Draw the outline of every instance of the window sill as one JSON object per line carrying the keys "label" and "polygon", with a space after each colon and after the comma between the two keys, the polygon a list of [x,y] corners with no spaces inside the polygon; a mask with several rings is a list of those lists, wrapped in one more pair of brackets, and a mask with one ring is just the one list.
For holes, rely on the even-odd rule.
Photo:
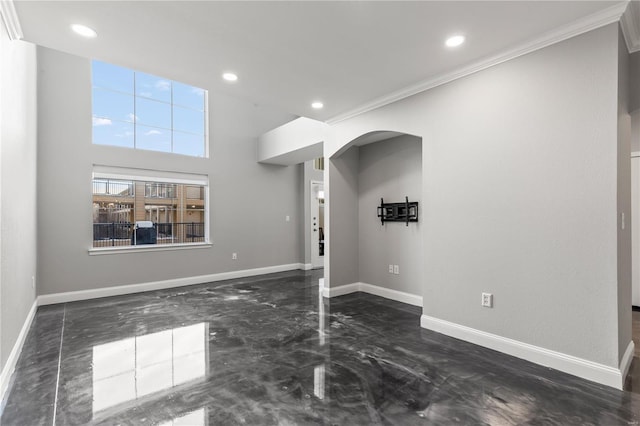
{"label": "window sill", "polygon": [[189,243],[185,244],[159,245],[132,246],[118,247],[112,247],[88,248],[88,254],[92,256],[96,255],[121,254],[126,253],[139,253],[144,252],[167,251],[199,249],[204,249],[212,247],[212,243]]}

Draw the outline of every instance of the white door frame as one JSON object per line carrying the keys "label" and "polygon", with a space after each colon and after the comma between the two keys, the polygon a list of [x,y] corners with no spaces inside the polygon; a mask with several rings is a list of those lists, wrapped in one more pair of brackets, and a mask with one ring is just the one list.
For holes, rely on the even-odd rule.
{"label": "white door frame", "polygon": [[310,198],[309,221],[310,243],[311,263],[313,268],[324,268],[324,256],[319,256],[319,202],[316,195],[318,191],[314,191],[314,186],[319,186],[320,190],[324,190],[324,182],[311,180],[310,183]]}

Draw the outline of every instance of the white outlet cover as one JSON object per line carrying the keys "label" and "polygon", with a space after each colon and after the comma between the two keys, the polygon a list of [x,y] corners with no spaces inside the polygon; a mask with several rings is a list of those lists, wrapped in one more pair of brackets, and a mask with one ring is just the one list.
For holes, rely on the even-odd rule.
{"label": "white outlet cover", "polygon": [[394,273],[394,265],[390,264],[389,264],[388,268],[388,272],[392,274]]}
{"label": "white outlet cover", "polygon": [[490,293],[482,293],[482,299],[481,303],[483,307],[487,307],[492,308],[493,306],[493,295]]}
{"label": "white outlet cover", "polygon": [[397,275],[400,273],[399,270],[399,265],[394,265],[393,268],[393,273]]}

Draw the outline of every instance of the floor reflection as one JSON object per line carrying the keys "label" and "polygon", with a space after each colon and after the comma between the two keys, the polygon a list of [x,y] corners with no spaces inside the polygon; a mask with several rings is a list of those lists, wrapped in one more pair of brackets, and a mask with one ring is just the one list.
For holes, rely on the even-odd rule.
{"label": "floor reflection", "polygon": [[325,392],[325,364],[314,367],[314,395],[323,401]]}
{"label": "floor reflection", "polygon": [[325,344],[325,337],[326,339],[325,330],[325,309],[323,293],[324,285],[324,278],[320,278],[319,281],[318,304],[318,319],[319,325],[318,330],[319,338],[319,342],[321,346]]}
{"label": "floor reflection", "polygon": [[46,425],[235,425],[282,425],[335,424],[339,425],[488,424],[626,425],[640,423],[640,395],[625,393],[420,328],[421,308],[361,293],[332,298],[322,298],[321,270],[272,274],[229,281],[49,307],[39,308],[28,336],[7,399],[0,413],[0,424],[5,426]]}
{"label": "floor reflection", "polygon": [[194,411],[188,414],[174,418],[173,420],[165,422],[158,424],[158,426],[205,426],[208,424],[206,416],[206,411],[204,407],[202,409]]}
{"label": "floor reflection", "polygon": [[207,368],[206,355],[207,323],[199,323],[194,325],[176,328],[99,345],[93,347],[93,413],[107,408],[182,384],[189,381],[205,377]]}

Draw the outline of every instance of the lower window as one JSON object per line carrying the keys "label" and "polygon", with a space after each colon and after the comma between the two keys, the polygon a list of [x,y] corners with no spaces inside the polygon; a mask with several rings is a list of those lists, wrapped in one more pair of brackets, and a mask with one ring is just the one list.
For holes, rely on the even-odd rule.
{"label": "lower window", "polygon": [[207,190],[206,177],[192,178],[180,178],[180,174],[170,173],[171,177],[164,173],[159,176],[138,176],[125,171],[115,172],[110,168],[108,172],[94,172],[92,200],[93,208],[93,248],[138,246],[145,247],[164,245],[203,243],[208,242],[208,226]]}

